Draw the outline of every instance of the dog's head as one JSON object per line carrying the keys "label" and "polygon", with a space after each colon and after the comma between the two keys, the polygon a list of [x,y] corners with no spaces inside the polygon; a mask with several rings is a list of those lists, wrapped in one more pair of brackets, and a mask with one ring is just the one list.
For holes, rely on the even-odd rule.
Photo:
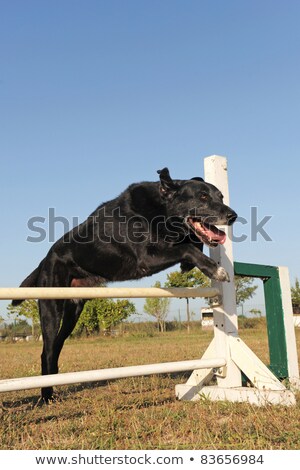
{"label": "dog's head", "polygon": [[186,233],[193,232],[199,240],[209,246],[215,246],[225,243],[226,237],[225,232],[217,228],[216,225],[231,225],[237,219],[237,214],[229,207],[223,203],[223,195],[216,187],[211,184],[207,183],[200,177],[196,177],[189,180],[173,180],[170,176],[168,167],[158,171],[160,178],[160,185],[159,187],[160,195],[166,206],[168,217],[174,217],[179,218],[182,222],[182,228]]}

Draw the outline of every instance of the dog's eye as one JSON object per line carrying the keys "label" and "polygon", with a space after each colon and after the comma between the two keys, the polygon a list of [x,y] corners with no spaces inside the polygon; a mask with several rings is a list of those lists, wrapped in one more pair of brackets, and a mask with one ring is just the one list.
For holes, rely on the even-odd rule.
{"label": "dog's eye", "polygon": [[208,200],[208,195],[206,194],[201,194],[200,197],[201,200],[204,201]]}

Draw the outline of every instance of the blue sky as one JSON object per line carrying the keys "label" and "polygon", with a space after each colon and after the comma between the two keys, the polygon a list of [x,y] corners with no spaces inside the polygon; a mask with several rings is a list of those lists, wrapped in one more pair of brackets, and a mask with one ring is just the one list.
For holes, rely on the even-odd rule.
{"label": "blue sky", "polygon": [[[272,241],[259,238],[251,242],[249,225],[235,228],[238,235],[245,229],[249,239],[234,246],[235,258],[240,261],[289,266],[292,281],[300,274],[297,238],[300,232],[299,212],[300,136],[299,122],[300,114],[300,5],[299,1],[257,0],[181,0],[85,0],[2,0],[0,22],[0,141],[1,179],[0,286],[17,286],[45,255],[51,245],[49,241],[29,243],[27,221],[34,216],[47,217],[49,207],[55,208],[56,215],[83,220],[100,203],[116,196],[132,182],[157,179],[156,170],[167,165],[175,178],[187,178],[203,174],[203,158],[214,153],[228,157],[231,205],[243,217],[249,219],[251,207],[258,207],[258,217],[273,216],[265,227]],[[156,278],[143,280],[143,285],[153,284]],[[57,236],[61,235],[61,227],[57,226]],[[164,282],[165,273],[157,277]]]}

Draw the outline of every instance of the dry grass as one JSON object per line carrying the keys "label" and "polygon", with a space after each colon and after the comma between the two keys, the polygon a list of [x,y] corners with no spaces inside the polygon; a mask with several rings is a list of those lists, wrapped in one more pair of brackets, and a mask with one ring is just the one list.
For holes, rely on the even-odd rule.
{"label": "dry grass", "polygon": [[[236,404],[205,401],[195,403],[175,401],[174,384],[186,382],[186,377],[177,374],[177,376],[156,376],[118,380],[107,384],[94,384],[63,387],[59,389],[60,400],[47,406],[39,405],[39,390],[3,394],[0,415],[0,449],[300,449],[300,394],[296,407],[271,406],[260,408],[242,403]],[[199,332],[188,335],[184,332],[171,332],[161,336],[145,337],[102,338],[89,340],[69,340],[65,346],[61,357],[60,368],[61,372],[147,363],[190,359],[198,357],[207,346],[211,333]],[[1,344],[1,377],[14,377],[39,374],[39,360],[41,344]],[[265,330],[243,330],[240,335],[252,349],[267,363],[268,359]],[[300,343],[300,335],[298,330],[298,346]]]}

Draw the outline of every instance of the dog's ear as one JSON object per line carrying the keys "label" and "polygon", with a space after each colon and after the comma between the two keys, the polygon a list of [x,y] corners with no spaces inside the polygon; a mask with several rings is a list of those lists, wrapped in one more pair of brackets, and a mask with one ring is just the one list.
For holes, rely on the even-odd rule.
{"label": "dog's ear", "polygon": [[196,180],[197,181],[204,182],[204,179],[200,177],[194,177],[190,179],[192,180]]}
{"label": "dog's ear", "polygon": [[171,200],[174,195],[178,188],[178,187],[175,182],[174,182],[170,176],[168,168],[164,167],[162,170],[158,170],[157,173],[159,174],[160,178],[160,188],[159,188],[161,196],[165,199]]}

